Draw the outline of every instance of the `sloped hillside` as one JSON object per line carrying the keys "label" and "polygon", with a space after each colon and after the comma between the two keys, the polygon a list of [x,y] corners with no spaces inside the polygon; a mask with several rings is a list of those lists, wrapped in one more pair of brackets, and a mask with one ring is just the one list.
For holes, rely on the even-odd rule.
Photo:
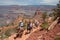
{"label": "sloped hillside", "polygon": [[[53,29],[47,32],[46,30],[40,31],[38,30],[30,35],[30,37],[25,40],[54,40],[55,34],[56,36],[59,32],[60,33],[60,25],[58,24],[59,25],[55,25],[57,26]],[[60,35],[60,34],[59,34],[59,35]]]}

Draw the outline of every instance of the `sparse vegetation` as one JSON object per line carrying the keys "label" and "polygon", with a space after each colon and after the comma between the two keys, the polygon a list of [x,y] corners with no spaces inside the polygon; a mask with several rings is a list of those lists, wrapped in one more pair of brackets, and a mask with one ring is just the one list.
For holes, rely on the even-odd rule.
{"label": "sparse vegetation", "polygon": [[54,18],[54,20],[58,18],[56,17],[60,17],[60,0],[59,3],[58,3],[56,8],[53,9],[53,11],[52,15]]}
{"label": "sparse vegetation", "polygon": [[48,24],[49,23],[45,22],[44,23],[43,22],[41,26],[42,28],[43,29],[47,29],[48,28]]}
{"label": "sparse vegetation", "polygon": [[60,40],[60,36],[55,36],[54,40]]}
{"label": "sparse vegetation", "polygon": [[44,12],[42,15],[43,20],[45,21],[45,20],[47,16],[47,12]]}
{"label": "sparse vegetation", "polygon": [[9,37],[12,33],[16,33],[16,28],[9,28],[11,29],[4,30],[3,29],[1,34],[0,32],[0,39],[3,39]]}

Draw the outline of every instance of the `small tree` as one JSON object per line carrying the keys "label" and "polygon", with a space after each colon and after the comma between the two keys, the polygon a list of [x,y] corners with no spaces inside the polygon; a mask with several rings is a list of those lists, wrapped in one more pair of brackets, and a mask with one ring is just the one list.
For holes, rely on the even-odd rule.
{"label": "small tree", "polygon": [[[55,17],[56,20],[57,17],[60,17],[60,0],[59,2],[56,7],[56,8],[53,9]],[[58,21],[59,23],[59,20]],[[60,18],[59,18],[59,19],[60,19]]]}
{"label": "small tree", "polygon": [[57,13],[55,12],[52,13],[51,14],[50,12],[49,17],[53,17],[54,18],[53,21],[56,20],[57,16]]}
{"label": "small tree", "polygon": [[42,15],[43,20],[45,21],[45,20],[47,16],[47,12],[44,12]]}

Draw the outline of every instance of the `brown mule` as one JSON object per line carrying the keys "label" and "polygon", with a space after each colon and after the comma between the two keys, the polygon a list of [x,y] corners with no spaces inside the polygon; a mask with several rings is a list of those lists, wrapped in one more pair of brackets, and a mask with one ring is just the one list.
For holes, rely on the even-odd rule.
{"label": "brown mule", "polygon": [[13,38],[15,39],[19,37],[21,38],[23,34],[24,30],[23,28],[18,28],[17,31],[16,37]]}

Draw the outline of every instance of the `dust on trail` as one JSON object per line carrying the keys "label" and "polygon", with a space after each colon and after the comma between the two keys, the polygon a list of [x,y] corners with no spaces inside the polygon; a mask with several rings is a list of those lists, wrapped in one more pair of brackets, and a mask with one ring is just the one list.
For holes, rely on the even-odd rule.
{"label": "dust on trail", "polygon": [[[22,38],[18,38],[15,40],[27,40],[25,39],[29,38],[30,35],[34,32],[40,29],[39,27],[34,29],[33,29],[30,34],[25,35],[26,29],[24,32],[22,36]],[[14,37],[17,35],[15,34],[11,35],[7,40],[14,40]]]}

